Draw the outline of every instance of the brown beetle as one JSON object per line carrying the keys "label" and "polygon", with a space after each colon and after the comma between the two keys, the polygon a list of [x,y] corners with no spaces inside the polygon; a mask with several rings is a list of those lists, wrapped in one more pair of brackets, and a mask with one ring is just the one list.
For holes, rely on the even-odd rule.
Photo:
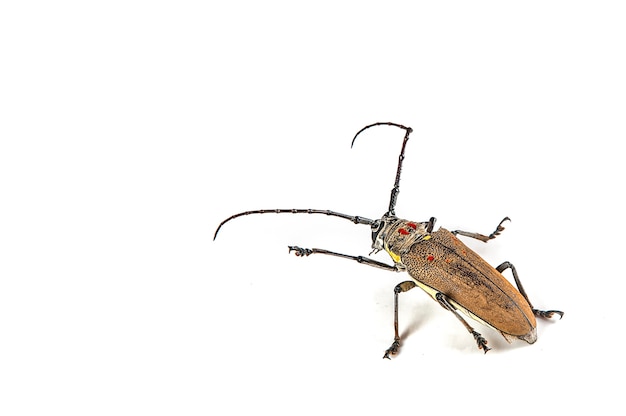
{"label": "brown beetle", "polygon": [[[510,219],[504,218],[493,233],[486,235],[458,230],[451,232],[442,228],[434,232],[435,217],[426,222],[415,222],[397,218],[394,213],[406,144],[413,129],[396,123],[382,122],[366,126],[355,135],[352,145],[360,133],[373,126],[386,125],[398,127],[405,130],[394,186],[392,190],[388,212],[377,220],[343,214],[328,210],[304,209],[280,209],[247,211],[229,217],[218,226],[213,239],[225,223],[240,216],[269,213],[298,213],[323,214],[347,219],[357,224],[371,225],[373,253],[385,250],[395,262],[391,265],[361,256],[353,256],[316,248],[310,249],[289,245],[289,252],[294,251],[297,256],[307,256],[313,254],[325,254],[350,259],[366,265],[397,272],[406,271],[412,279],[398,284],[394,290],[394,324],[395,336],[392,345],[385,352],[383,359],[397,353],[400,346],[398,322],[398,294],[419,286],[445,309],[453,313],[473,336],[479,348],[486,352],[490,350],[484,337],[468,324],[458,311],[499,331],[507,341],[517,338],[532,344],[537,338],[535,316],[549,318],[556,314],[562,318],[563,312],[556,310],[539,310],[534,308],[521,284],[515,267],[507,261],[494,268],[459,240],[456,235],[466,236],[486,242],[500,234],[504,229],[502,223]],[[511,269],[517,289],[501,274],[505,269]]]}

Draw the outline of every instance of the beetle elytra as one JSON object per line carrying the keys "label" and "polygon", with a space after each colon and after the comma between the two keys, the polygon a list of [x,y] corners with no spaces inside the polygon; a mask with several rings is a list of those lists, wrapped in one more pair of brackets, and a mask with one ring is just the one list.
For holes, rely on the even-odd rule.
{"label": "beetle elytra", "polygon": [[[394,289],[394,339],[392,344],[385,352],[383,358],[387,358],[399,352],[400,342],[398,319],[398,295],[418,286],[459,320],[473,337],[478,347],[486,353],[490,349],[485,338],[471,326],[466,321],[459,311],[473,319],[489,326],[501,333],[507,341],[517,338],[532,344],[537,340],[536,317],[550,318],[556,315],[563,317],[563,312],[556,310],[540,310],[533,307],[521,283],[515,268],[510,262],[505,262],[494,268],[456,237],[463,236],[486,242],[494,238],[504,230],[503,223],[510,219],[506,216],[491,234],[487,235],[459,230],[449,231],[443,228],[434,231],[435,218],[431,217],[428,221],[418,222],[397,218],[395,210],[405,149],[412,129],[397,123],[381,122],[366,126],[357,132],[352,141],[352,145],[361,133],[371,127],[384,125],[402,128],[405,133],[399,157],[395,181],[391,193],[388,211],[380,219],[374,220],[365,217],[348,215],[329,210],[309,209],[276,209],[247,211],[236,214],[224,220],[215,230],[214,241],[221,227],[227,222],[243,215],[272,213],[321,214],[347,219],[356,224],[370,225],[372,234],[372,254],[385,250],[393,260],[392,265],[362,256],[354,256],[317,248],[302,248],[298,246],[289,246],[289,252],[293,252],[298,256],[308,256],[312,254],[324,254],[356,261],[363,264],[394,272],[407,272],[411,279],[400,283]],[[507,269],[511,270],[517,289],[502,274]]]}

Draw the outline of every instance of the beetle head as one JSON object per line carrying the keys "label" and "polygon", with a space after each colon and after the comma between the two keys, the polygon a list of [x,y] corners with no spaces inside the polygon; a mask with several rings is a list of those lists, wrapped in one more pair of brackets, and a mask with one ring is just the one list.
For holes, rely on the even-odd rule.
{"label": "beetle head", "polygon": [[372,247],[373,251],[369,254],[380,252],[384,247],[384,239],[386,234],[384,230],[386,230],[388,221],[394,221],[387,217],[383,216],[383,218],[376,220],[371,224],[372,236]]}

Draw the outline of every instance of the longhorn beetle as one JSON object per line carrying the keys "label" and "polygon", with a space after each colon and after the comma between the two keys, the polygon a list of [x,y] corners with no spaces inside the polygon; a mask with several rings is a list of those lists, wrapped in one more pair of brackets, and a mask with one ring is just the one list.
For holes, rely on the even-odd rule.
{"label": "longhorn beetle", "polygon": [[[378,220],[344,214],[329,210],[309,209],[278,209],[246,211],[234,215],[221,222],[215,231],[214,240],[222,227],[226,222],[245,215],[270,213],[319,214],[347,219],[356,224],[370,225],[372,234],[372,254],[384,250],[392,257],[393,266],[367,257],[347,255],[323,249],[288,246],[290,252],[294,252],[296,256],[308,256],[312,254],[323,254],[353,260],[363,264],[394,272],[408,272],[411,279],[400,283],[394,288],[394,341],[384,354],[383,359],[399,353],[400,339],[398,325],[398,295],[418,286],[460,321],[476,341],[478,348],[486,352],[490,349],[485,338],[466,322],[459,312],[463,312],[468,316],[499,331],[507,341],[518,338],[532,344],[537,338],[535,317],[550,318],[557,313],[562,319],[564,312],[556,310],[540,310],[533,307],[520,281],[515,267],[507,261],[494,268],[458,239],[457,235],[473,238],[485,242],[493,239],[504,230],[503,223],[511,220],[506,216],[491,234],[487,235],[459,230],[449,231],[443,228],[433,231],[436,219],[432,217],[423,223],[397,218],[395,212],[402,166],[405,156],[405,150],[412,128],[390,122],[378,122],[364,127],[353,137],[352,146],[360,134],[371,127],[384,125],[397,127],[405,131],[404,137],[399,157],[395,181],[391,193],[388,211]],[[507,269],[511,270],[517,289],[501,274]]]}

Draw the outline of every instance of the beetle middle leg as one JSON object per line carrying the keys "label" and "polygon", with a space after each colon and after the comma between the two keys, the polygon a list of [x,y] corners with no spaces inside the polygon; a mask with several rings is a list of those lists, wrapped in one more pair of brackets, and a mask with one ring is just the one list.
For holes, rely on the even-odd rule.
{"label": "beetle middle leg", "polygon": [[385,352],[383,358],[390,359],[389,354],[394,355],[398,353],[400,345],[400,340],[398,318],[398,297],[399,293],[405,292],[412,289],[417,286],[415,282],[411,281],[405,281],[398,284],[394,289],[394,328],[395,332],[394,341],[390,347]]}
{"label": "beetle middle leg", "polygon": [[497,271],[501,273],[507,269],[511,269],[514,279],[519,291],[526,300],[531,308],[534,314],[539,317],[546,318],[550,318],[556,314],[560,315],[560,320],[563,316],[564,312],[556,310],[540,310],[535,308],[530,301],[522,285],[517,273],[516,269],[511,262],[505,261],[496,268]]}
{"label": "beetle middle leg", "polygon": [[479,349],[483,349],[486,354],[491,348],[486,346],[487,340],[464,320],[462,316],[458,312],[454,306],[450,303],[447,296],[440,292],[438,292],[435,297],[438,302],[446,309],[453,313],[473,336],[477,343]]}
{"label": "beetle middle leg", "polygon": [[501,225],[506,221],[510,221],[510,218],[506,217],[497,225],[496,230],[487,236],[479,233],[470,232],[459,230],[452,231],[452,234],[456,235],[460,235],[477,239],[484,242],[488,242],[490,240],[495,238],[506,228]]}

